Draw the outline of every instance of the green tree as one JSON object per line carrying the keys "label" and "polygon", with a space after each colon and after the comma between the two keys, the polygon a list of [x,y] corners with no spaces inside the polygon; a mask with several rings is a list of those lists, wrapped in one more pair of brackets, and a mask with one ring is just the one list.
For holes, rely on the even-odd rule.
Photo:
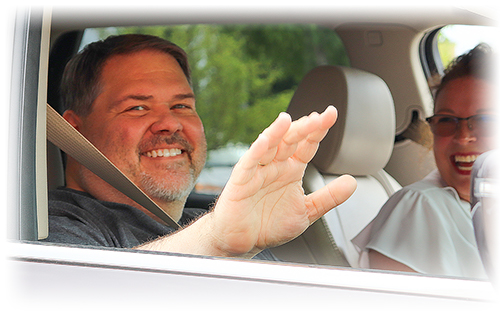
{"label": "green tree", "polygon": [[438,35],[438,49],[441,59],[444,68],[448,68],[447,67],[456,56],[455,51],[455,46],[457,45],[448,38],[441,32],[439,32]]}

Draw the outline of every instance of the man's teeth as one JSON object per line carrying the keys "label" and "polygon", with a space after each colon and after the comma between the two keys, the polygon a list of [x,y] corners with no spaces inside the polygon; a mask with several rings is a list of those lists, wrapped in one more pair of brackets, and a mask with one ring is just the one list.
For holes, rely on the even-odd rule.
{"label": "man's teeth", "polygon": [[455,162],[462,163],[474,163],[478,156],[477,155],[473,155],[461,156],[457,155],[453,158],[455,158]]}
{"label": "man's teeth", "polygon": [[182,153],[181,149],[180,149],[174,148],[176,149],[165,149],[153,150],[145,153],[146,156],[155,158],[158,157],[171,157],[179,155]]}

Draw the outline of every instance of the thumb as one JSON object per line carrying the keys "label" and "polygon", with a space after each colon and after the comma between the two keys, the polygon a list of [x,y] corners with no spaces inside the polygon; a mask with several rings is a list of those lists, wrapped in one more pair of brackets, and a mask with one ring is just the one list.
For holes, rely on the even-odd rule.
{"label": "thumb", "polygon": [[308,207],[309,220],[312,223],[332,209],[346,201],[354,192],[357,186],[356,180],[351,175],[343,175],[328,184],[322,188],[310,194],[306,198],[306,204]]}

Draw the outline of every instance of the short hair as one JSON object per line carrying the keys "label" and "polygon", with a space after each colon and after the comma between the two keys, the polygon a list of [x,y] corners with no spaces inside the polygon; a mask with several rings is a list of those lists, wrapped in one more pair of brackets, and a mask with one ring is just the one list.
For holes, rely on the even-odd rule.
{"label": "short hair", "polygon": [[461,55],[452,61],[445,71],[444,75],[441,79],[439,84],[435,88],[435,101],[438,95],[450,81],[459,78],[471,76],[472,77],[489,81],[493,81],[493,75],[491,70],[494,66],[493,61],[493,51],[490,46],[484,43],[480,43],[467,53]]}
{"label": "short hair", "polygon": [[184,73],[190,85],[191,83],[190,70],[188,62],[187,55],[184,50],[175,44],[167,40],[155,36],[136,34],[111,36],[104,40],[91,43],[71,59],[66,66],[62,79],[61,86],[61,103],[64,110],[72,110],[78,115],[84,117],[90,114],[92,105],[100,92],[100,79],[103,68],[107,60],[116,55],[123,55],[150,49],[156,50],[170,55],[176,59]]}

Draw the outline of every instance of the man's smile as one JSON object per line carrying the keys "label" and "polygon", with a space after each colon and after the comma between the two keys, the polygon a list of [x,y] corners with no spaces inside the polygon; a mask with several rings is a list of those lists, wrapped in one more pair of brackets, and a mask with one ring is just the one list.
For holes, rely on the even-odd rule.
{"label": "man's smile", "polygon": [[152,158],[163,158],[176,157],[187,153],[188,158],[191,159],[191,154],[194,149],[192,145],[183,137],[177,134],[174,134],[169,137],[158,135],[147,141],[142,143],[139,149],[140,155],[145,157]]}
{"label": "man's smile", "polygon": [[161,149],[153,150],[143,153],[145,156],[154,158],[161,157],[172,157],[177,156],[182,154],[182,150],[178,148],[173,148],[169,149]]}

